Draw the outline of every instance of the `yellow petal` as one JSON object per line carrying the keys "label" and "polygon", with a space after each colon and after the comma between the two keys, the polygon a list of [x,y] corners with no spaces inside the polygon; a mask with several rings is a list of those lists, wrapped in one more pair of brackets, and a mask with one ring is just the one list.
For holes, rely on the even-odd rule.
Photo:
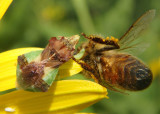
{"label": "yellow petal", "polygon": [[32,51],[39,50],[42,48],[18,48],[20,49],[16,49],[8,51],[1,53],[0,54],[0,91],[3,91],[8,89],[15,88],[16,82],[16,70],[17,58],[19,55]]}
{"label": "yellow petal", "polygon": [[72,60],[70,60],[62,65],[63,66],[60,66],[59,70],[58,77],[63,78],[74,75],[82,71],[83,70],[80,65],[75,62],[71,59]]}
{"label": "yellow petal", "polygon": [[74,113],[77,114],[97,114],[95,113]]}
{"label": "yellow petal", "polygon": [[4,14],[13,0],[0,0],[0,20]]}
{"label": "yellow petal", "polygon": [[62,80],[64,81],[59,81],[55,82],[49,90],[48,92],[43,92],[45,93],[40,92],[36,92],[36,93],[20,90],[0,96],[0,113],[4,113],[7,108],[13,109],[12,111],[16,113],[24,113],[22,114],[29,113],[46,113],[50,111],[55,114],[57,113],[70,114],[78,112],[83,109],[93,104],[102,99],[107,97],[107,89],[102,86],[96,83],[90,81],[82,80]]}
{"label": "yellow petal", "polygon": [[152,61],[151,60],[150,66],[153,73],[153,77],[155,78],[155,75],[156,77],[159,73],[160,75],[160,58],[159,58],[157,59],[156,59]]}

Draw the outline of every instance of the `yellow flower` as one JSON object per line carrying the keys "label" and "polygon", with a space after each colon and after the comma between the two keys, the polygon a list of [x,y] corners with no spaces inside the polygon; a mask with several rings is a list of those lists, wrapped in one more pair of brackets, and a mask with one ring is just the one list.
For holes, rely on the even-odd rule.
{"label": "yellow flower", "polygon": [[[28,52],[38,50],[42,50],[39,48],[20,48],[22,49],[17,49],[8,51],[6,52],[0,53],[0,113],[2,114],[8,112],[13,112],[14,114],[21,113],[25,114],[32,113],[54,113],[54,114],[58,113],[69,114],[78,112],[83,109],[91,105],[104,98],[107,98],[107,93],[108,95],[106,88],[105,88],[98,84],[90,81],[80,80],[65,80],[54,82],[48,92],[30,92],[22,90],[11,91],[11,90],[15,90],[16,84],[16,70],[17,58],[18,56]],[[82,68],[76,63],[72,60],[71,60],[61,66],[59,71],[59,75],[58,76],[63,78],[67,76],[70,76],[76,74],[82,70]],[[0,20],[10,4],[11,4],[12,0],[0,0]],[[8,90],[10,90],[10,93],[3,94]]]}
{"label": "yellow flower", "polygon": [[[19,113],[36,113],[43,112],[62,113],[69,114],[78,112],[83,109],[91,105],[104,98],[107,98],[107,89],[98,84],[90,81],[82,80],[61,80],[63,81],[58,81],[54,83],[51,87],[48,92],[31,92],[20,90],[5,94],[0,96],[0,113],[7,111]],[[11,50],[6,52],[0,53],[0,83],[1,81],[0,87],[0,91],[6,91],[4,90],[15,88],[16,78],[16,68],[17,56],[31,51],[40,50],[40,48],[21,48],[19,49]],[[67,77],[67,72],[69,76],[70,75],[76,74],[82,70],[82,69],[78,64],[71,60],[70,61],[64,64],[60,69],[59,74],[63,75],[64,73]],[[67,64],[73,64],[69,66]],[[73,72],[70,71],[75,71]]]}
{"label": "yellow flower", "polygon": [[154,78],[160,74],[160,58],[153,60],[150,62],[150,66],[153,73]]}
{"label": "yellow flower", "polygon": [[0,0],[0,20],[8,8],[9,6],[12,2],[12,0]]}

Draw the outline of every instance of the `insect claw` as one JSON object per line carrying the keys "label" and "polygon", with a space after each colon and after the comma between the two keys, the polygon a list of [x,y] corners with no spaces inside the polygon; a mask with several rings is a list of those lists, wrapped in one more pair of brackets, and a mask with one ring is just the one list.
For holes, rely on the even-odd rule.
{"label": "insect claw", "polygon": [[85,33],[81,33],[81,35],[85,37],[86,39],[87,37]]}

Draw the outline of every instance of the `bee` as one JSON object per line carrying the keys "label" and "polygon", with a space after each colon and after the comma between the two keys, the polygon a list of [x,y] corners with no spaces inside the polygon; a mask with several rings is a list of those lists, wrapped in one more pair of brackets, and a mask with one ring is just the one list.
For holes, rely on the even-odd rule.
{"label": "bee", "polygon": [[[109,89],[119,92],[123,93],[124,90],[133,91],[137,91],[142,90],[146,88],[151,84],[152,80],[152,73],[148,66],[145,65],[142,61],[128,53],[127,54],[124,50],[130,49],[134,49],[134,47],[138,45],[132,42],[137,41],[138,37],[139,34],[145,29],[146,29],[149,24],[153,19],[155,15],[155,10],[150,10],[144,14],[133,24],[131,26],[125,34],[119,39],[117,39],[113,37],[109,38],[109,37],[104,38],[100,36],[92,35],[87,36],[86,34],[82,33],[82,37],[83,36],[88,39],[88,42],[82,45],[81,48],[85,48],[85,52],[83,56],[80,60],[73,58],[77,63],[81,65],[84,70],[83,73],[87,76],[89,76],[93,78],[96,82]],[[140,50],[142,49],[137,49]]]}

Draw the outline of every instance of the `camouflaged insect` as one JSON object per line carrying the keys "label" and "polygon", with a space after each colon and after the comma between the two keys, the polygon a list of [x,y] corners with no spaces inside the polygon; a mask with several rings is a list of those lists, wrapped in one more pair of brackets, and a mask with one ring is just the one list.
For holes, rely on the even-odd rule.
{"label": "camouflaged insect", "polygon": [[75,48],[75,46],[77,43],[79,39],[79,35],[75,35],[70,37],[66,37],[60,36],[58,40],[56,37],[52,37],[49,41],[49,43],[43,51],[33,51],[22,55],[18,57],[17,74],[17,81],[18,89],[22,89],[25,90],[39,92],[37,91],[43,92],[47,91],[52,84],[55,79],[56,75],[57,75],[59,66],[66,62],[73,56]]}

